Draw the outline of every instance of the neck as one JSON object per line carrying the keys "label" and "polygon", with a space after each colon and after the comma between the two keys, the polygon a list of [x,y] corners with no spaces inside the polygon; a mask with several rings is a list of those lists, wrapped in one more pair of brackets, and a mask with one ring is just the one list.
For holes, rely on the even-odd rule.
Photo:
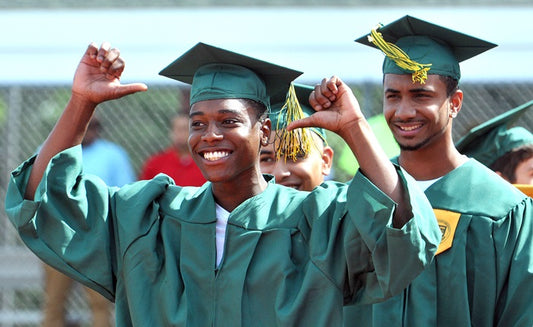
{"label": "neck", "polygon": [[248,199],[261,193],[265,190],[268,184],[265,180],[261,173],[257,169],[257,174],[255,174],[250,178],[241,178],[236,182],[212,182],[212,191],[216,202],[225,209],[230,212],[232,211],[243,202]]}
{"label": "neck", "polygon": [[466,156],[461,155],[452,144],[441,146],[426,147],[413,151],[402,150],[399,157],[399,165],[403,168],[412,176],[417,180],[429,180],[438,178],[445,175],[459,166],[467,160]]}

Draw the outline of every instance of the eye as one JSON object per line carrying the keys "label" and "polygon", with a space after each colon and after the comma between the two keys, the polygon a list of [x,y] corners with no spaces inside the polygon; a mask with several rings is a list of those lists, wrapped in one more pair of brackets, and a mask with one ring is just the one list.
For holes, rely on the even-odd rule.
{"label": "eye", "polygon": [[271,155],[261,155],[260,158],[260,162],[263,163],[271,163],[275,162],[275,158]]}
{"label": "eye", "polygon": [[230,125],[237,124],[239,121],[236,119],[224,119],[223,122],[224,125]]}
{"label": "eye", "polygon": [[199,121],[192,121],[190,125],[190,126],[192,129],[196,129],[200,128],[205,125],[203,122]]}

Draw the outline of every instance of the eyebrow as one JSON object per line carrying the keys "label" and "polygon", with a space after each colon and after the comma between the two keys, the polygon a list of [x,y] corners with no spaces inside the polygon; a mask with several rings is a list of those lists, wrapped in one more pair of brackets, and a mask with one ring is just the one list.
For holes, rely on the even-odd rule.
{"label": "eyebrow", "polygon": [[[435,91],[426,88],[420,87],[422,88],[411,89],[410,88],[409,93],[428,92],[433,92]],[[395,89],[389,88],[384,90],[385,93],[400,93],[400,91]]]}
{"label": "eyebrow", "polygon": [[[241,115],[242,113],[243,112],[239,110],[229,109],[225,108],[227,109],[221,109],[216,113],[219,114],[230,114]],[[201,116],[205,114],[203,111],[194,111],[196,112],[189,113],[189,118],[191,118],[197,116]]]}
{"label": "eyebrow", "polygon": [[260,152],[260,154],[272,154],[275,152],[271,150],[266,149],[268,150],[261,149]]}

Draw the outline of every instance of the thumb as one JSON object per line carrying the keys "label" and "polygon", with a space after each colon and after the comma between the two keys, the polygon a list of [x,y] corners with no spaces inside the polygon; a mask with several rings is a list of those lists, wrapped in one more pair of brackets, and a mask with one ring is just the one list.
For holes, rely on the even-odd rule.
{"label": "thumb", "polygon": [[288,131],[295,129],[309,127],[316,127],[315,123],[315,119],[314,115],[313,115],[297,120],[293,121],[287,125],[287,130],[290,130]]}
{"label": "thumb", "polygon": [[146,84],[142,83],[132,83],[130,84],[125,84],[121,85],[116,89],[115,93],[117,97],[117,98],[124,97],[124,96],[139,92],[143,92],[147,90],[148,88]]}

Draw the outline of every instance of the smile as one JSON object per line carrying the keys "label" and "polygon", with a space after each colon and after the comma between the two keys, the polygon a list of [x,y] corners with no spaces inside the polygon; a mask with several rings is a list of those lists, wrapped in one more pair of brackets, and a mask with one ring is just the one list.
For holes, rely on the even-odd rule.
{"label": "smile", "polygon": [[421,127],[423,125],[421,124],[416,124],[418,125],[404,126],[398,126],[400,130],[405,131],[412,131]]}
{"label": "smile", "polygon": [[209,161],[215,161],[226,157],[229,156],[229,152],[227,151],[216,151],[212,152],[207,152],[203,153],[204,160],[205,159]]}

